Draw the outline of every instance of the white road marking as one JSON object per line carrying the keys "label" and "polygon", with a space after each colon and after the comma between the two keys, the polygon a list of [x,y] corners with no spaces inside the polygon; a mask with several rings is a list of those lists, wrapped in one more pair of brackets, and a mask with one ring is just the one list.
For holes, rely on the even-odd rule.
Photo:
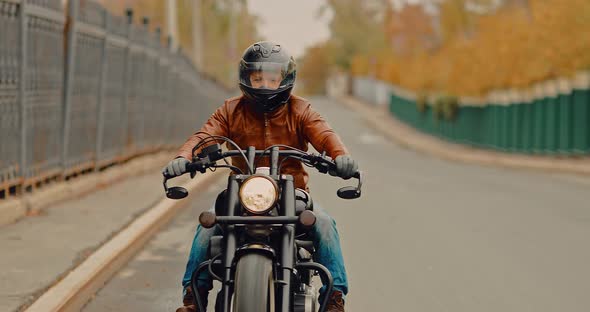
{"label": "white road marking", "polygon": [[362,133],[358,138],[359,142],[363,144],[375,145],[376,144],[384,144],[386,141],[384,137],[380,135],[373,133]]}

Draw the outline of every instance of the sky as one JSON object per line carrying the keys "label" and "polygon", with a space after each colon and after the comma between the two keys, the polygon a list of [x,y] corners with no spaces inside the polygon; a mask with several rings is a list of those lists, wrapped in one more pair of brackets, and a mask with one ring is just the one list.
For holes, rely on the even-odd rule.
{"label": "sky", "polygon": [[247,0],[249,11],[253,14],[259,16],[262,21],[258,28],[261,35],[264,39],[279,43],[289,51],[296,58],[302,56],[306,48],[316,43],[321,42],[329,38],[330,33],[328,28],[329,16],[318,18],[317,13],[325,0]]}

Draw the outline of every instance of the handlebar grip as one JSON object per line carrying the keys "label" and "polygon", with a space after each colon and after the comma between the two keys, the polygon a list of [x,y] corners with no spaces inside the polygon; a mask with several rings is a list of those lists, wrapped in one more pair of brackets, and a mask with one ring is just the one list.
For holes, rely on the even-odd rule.
{"label": "handlebar grip", "polygon": [[186,165],[186,171],[189,172],[193,172],[197,170],[199,168],[194,164],[196,163],[192,162]]}
{"label": "handlebar grip", "polygon": [[[190,173],[192,178],[197,171],[204,172],[205,170],[206,169],[201,161],[194,161],[196,162],[187,163],[185,168],[185,172],[182,174],[186,173]],[[164,172],[162,173],[165,179],[171,179],[179,176],[181,175],[171,175],[167,173],[169,172]]]}
{"label": "handlebar grip", "polygon": [[207,167],[205,163],[204,163],[200,160],[196,160],[196,161],[189,163],[186,166],[186,171],[190,173],[191,173],[191,178],[195,172],[199,171],[197,172],[205,173]]}

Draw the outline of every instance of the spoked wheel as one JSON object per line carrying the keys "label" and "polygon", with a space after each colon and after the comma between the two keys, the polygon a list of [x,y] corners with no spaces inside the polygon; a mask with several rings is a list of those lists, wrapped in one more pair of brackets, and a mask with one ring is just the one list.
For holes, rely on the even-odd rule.
{"label": "spoked wheel", "polygon": [[260,254],[252,253],[244,255],[240,258],[236,267],[234,292],[232,308],[233,312],[275,312],[275,299],[272,266],[272,259]]}

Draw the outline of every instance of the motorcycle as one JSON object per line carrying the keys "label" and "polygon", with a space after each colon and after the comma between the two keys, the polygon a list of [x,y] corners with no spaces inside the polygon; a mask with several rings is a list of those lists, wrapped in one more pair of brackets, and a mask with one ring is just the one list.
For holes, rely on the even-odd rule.
{"label": "motorcycle", "polygon": [[[314,246],[308,234],[316,222],[311,195],[303,190],[295,188],[292,175],[280,174],[280,168],[284,160],[290,158],[297,159],[305,165],[315,168],[323,174],[335,169],[335,163],[324,154],[314,154],[283,145],[274,145],[260,151],[251,146],[244,150],[228,138],[219,136],[211,136],[203,140],[193,148],[193,153],[205,144],[216,142],[206,147],[187,165],[187,171],[193,179],[197,172],[205,173],[207,169],[228,168],[234,172],[228,178],[227,188],[218,195],[215,204],[215,212],[206,211],[200,214],[199,221],[204,228],[221,227],[222,235],[211,237],[208,253],[209,260],[202,262],[193,273],[191,284],[193,294],[197,294],[197,276],[206,269],[213,279],[221,282],[221,289],[217,295],[215,306],[216,312],[316,312],[317,293],[311,284],[313,276],[319,275],[327,288],[325,297],[320,306],[320,312],[324,311],[332,290],[333,282],[330,272],[322,265],[313,261]],[[358,180],[357,186],[347,186],[338,190],[337,195],[344,199],[355,199],[361,197],[362,172],[358,171],[352,176]],[[165,175],[163,184],[167,197],[173,199],[183,199],[189,194],[183,187],[167,187],[169,177]],[[229,164],[226,158],[242,157],[247,165],[247,172]],[[270,157],[270,167],[255,167],[257,157]],[[235,148],[224,152],[219,141],[227,142]],[[204,311],[200,296],[194,296],[200,311]]]}

